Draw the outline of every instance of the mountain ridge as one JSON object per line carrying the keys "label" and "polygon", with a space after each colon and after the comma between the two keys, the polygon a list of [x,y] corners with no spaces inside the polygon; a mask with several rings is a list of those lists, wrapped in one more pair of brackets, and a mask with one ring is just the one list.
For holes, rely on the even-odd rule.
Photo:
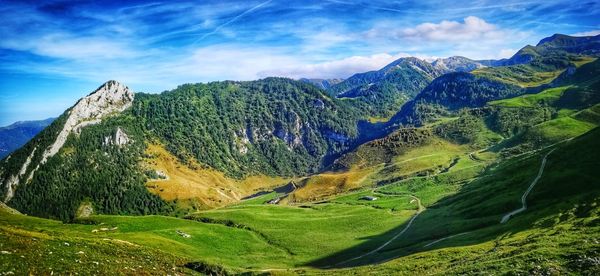
{"label": "mountain ridge", "polygon": [[[103,202],[99,194],[95,198],[102,212],[121,212],[115,203],[137,197],[155,204],[152,210],[142,210],[127,206],[133,213],[142,214],[170,209],[148,194],[145,184],[148,180],[165,174],[140,167],[134,160],[147,155],[144,151],[148,144],[164,147],[180,164],[214,169],[237,181],[251,176],[294,177],[317,173],[335,161],[327,159],[353,149],[355,141],[362,143],[385,135],[402,125],[421,125],[441,116],[450,116],[465,108],[481,108],[488,102],[537,91],[507,82],[499,69],[486,67],[467,72],[451,72],[445,74],[430,63],[416,58],[401,58],[376,71],[358,74],[332,87],[339,89],[357,86],[333,96],[309,83],[282,78],[268,78],[256,81],[235,82],[231,81],[183,85],[161,94],[134,94],[125,86],[115,81],[108,81],[69,109],[50,126],[8,160],[3,160],[0,164],[4,199],[10,204],[16,193],[24,193],[13,203],[21,208],[45,216],[57,216],[63,219],[71,217],[70,211],[78,206],[83,198],[71,198],[62,191],[52,191],[43,183],[58,183],[72,176],[49,173],[62,163],[91,170],[102,162],[124,162],[125,177],[110,169],[102,176],[115,181],[118,185],[110,189],[118,189],[122,185],[136,186],[134,194],[117,196],[113,202]],[[56,192],[57,203],[69,205],[65,210],[41,210],[31,203],[39,194],[46,196]],[[392,114],[382,112],[381,106],[395,112],[390,121],[382,123],[365,123],[368,127],[359,127],[359,123],[376,114]],[[69,183],[76,189],[82,189],[81,182],[92,181],[98,188],[110,190],[103,184],[87,177],[101,177],[89,171],[89,176],[78,175]],[[436,63],[458,61],[455,71],[466,62],[467,67],[474,64],[472,60],[455,57]],[[564,70],[563,64],[571,64],[567,57],[551,70]],[[83,189],[81,196],[89,195],[90,191]],[[487,69],[488,75],[480,73],[482,69]],[[522,68],[508,66],[500,69]],[[101,152],[112,153],[102,157]]]}
{"label": "mountain ridge", "polygon": [[0,160],[4,158],[14,151],[21,147],[41,131],[53,121],[57,118],[48,118],[43,120],[21,121],[16,122],[4,127],[0,127]]}

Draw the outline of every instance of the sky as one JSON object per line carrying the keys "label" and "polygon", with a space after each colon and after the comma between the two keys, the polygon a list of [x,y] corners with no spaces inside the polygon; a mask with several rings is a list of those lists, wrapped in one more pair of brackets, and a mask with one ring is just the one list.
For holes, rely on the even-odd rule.
{"label": "sky", "polygon": [[59,116],[64,110],[108,80],[118,80],[137,92],[156,93],[176,88],[179,84],[228,80],[252,80],[272,76],[296,78],[346,78],[355,73],[379,69],[397,58],[411,56],[427,59],[460,55],[475,59],[496,59],[509,57],[526,44],[534,45],[543,38],[558,33],[582,36],[600,34],[600,1],[526,1],[460,1],[425,0],[413,1],[352,1],[348,0],[312,1],[277,0],[251,1],[16,1],[0,0],[0,127],[16,121],[41,119]]}

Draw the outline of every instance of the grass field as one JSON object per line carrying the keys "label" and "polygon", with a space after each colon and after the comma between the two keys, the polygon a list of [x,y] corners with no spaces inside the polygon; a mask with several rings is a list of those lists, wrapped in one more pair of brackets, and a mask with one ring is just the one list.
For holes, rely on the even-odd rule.
{"label": "grass field", "polygon": [[535,87],[549,83],[561,74],[565,70],[545,71],[541,71],[529,65],[512,65],[514,66],[492,67],[487,67],[474,70],[472,73],[476,75],[523,87]]}
{"label": "grass field", "polygon": [[50,275],[54,273],[67,274],[159,274],[188,273],[192,272],[182,267],[190,261],[189,257],[182,257],[165,251],[137,245],[115,237],[109,234],[92,234],[92,230],[100,226],[64,224],[61,222],[12,214],[0,208],[0,269],[4,275],[14,274],[19,275],[31,274],[36,275]]}
{"label": "grass field", "polygon": [[458,145],[437,137],[433,137],[420,147],[409,147],[400,150],[399,154],[390,153],[390,149],[385,147],[379,147],[368,144],[361,146],[352,154],[350,168],[341,172],[325,172],[308,177],[305,181],[305,185],[290,195],[290,202],[303,202],[328,199],[341,193],[396,182],[404,179],[432,175],[446,171],[477,167],[481,169],[495,157],[488,155],[489,160],[482,159],[473,161],[469,154],[473,149],[467,145]]}
{"label": "grass field", "polygon": [[[530,209],[505,224],[498,223],[502,215],[519,206],[519,198],[537,172],[542,157],[549,149],[504,160],[495,164],[464,158],[447,171],[432,175],[404,179],[378,187],[365,187],[359,191],[341,194],[325,202],[310,202],[294,206],[261,204],[267,198],[276,196],[271,193],[223,208],[198,212],[190,220],[158,216],[131,217],[125,216],[93,216],[83,224],[64,224],[60,222],[0,212],[1,250],[7,252],[0,255],[2,271],[42,273],[75,271],[93,274],[97,271],[136,274],[165,274],[173,272],[193,273],[183,265],[193,262],[202,263],[204,271],[253,272],[322,274],[407,273],[475,273],[483,271],[499,273],[516,272],[524,273],[545,272],[574,273],[599,270],[590,256],[599,253],[600,230],[598,201],[600,188],[596,181],[600,131],[596,129],[562,145],[549,157],[546,172],[528,199]],[[416,196],[425,208],[401,236],[377,252],[342,265],[335,265],[375,249],[398,234],[417,213]],[[364,195],[379,197],[374,201],[361,200]],[[424,246],[447,237],[429,247]],[[479,156],[486,157],[489,153],[482,152]]]}
{"label": "grass field", "polygon": [[572,88],[572,86],[564,86],[560,87],[547,89],[539,93],[535,94],[528,94],[512,98],[489,102],[488,104],[493,106],[512,107],[517,107],[521,108],[525,107],[529,107],[546,106],[551,104],[559,99],[567,89]]}
{"label": "grass field", "polygon": [[[364,144],[341,158],[338,166],[329,171],[293,180],[300,185],[278,204],[265,204],[271,199],[286,196],[285,192],[274,192],[272,188],[288,183],[291,179],[257,176],[241,180],[230,179],[218,172],[203,168],[197,164],[182,164],[159,145],[149,145],[143,165],[167,174],[167,179],[156,179],[147,183],[152,191],[169,200],[177,200],[181,208],[192,211],[185,219],[161,216],[115,216],[95,215],[70,224],[12,213],[0,205],[0,272],[20,274],[161,274],[192,273],[217,274],[235,273],[302,274],[524,274],[600,274],[600,187],[598,176],[600,145],[600,106],[596,105],[582,109],[557,108],[552,119],[530,127],[490,149],[490,143],[504,138],[488,129],[477,132],[482,143],[460,144],[436,136],[431,125],[392,134],[388,137]],[[546,89],[541,93],[493,102],[497,107],[524,108],[552,105],[569,93],[570,86]],[[537,174],[544,155],[553,149],[540,179],[527,198],[528,209],[501,225],[500,220],[505,214],[521,206],[521,197]],[[503,147],[533,143],[532,148],[515,154],[502,154]],[[258,191],[265,191],[262,195],[245,200],[240,199]],[[367,195],[377,200],[364,200]]]}
{"label": "grass field", "polygon": [[391,115],[390,117],[370,117],[368,118],[368,122],[373,123],[383,123],[387,122],[391,119]]}

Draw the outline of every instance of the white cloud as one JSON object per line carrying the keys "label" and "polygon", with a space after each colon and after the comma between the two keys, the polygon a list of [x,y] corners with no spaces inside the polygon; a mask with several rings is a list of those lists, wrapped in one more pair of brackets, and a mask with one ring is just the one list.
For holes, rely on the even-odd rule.
{"label": "white cloud", "polygon": [[418,25],[413,28],[406,28],[398,30],[391,34],[398,38],[422,41],[434,41],[438,42],[449,41],[459,41],[481,39],[497,39],[504,35],[504,32],[495,25],[491,24],[480,18],[473,16],[468,16],[461,22],[444,20],[439,23],[423,23]]}
{"label": "white cloud", "polygon": [[593,31],[580,32],[572,34],[572,36],[593,36],[600,35],[600,30],[591,30]]}
{"label": "white cloud", "polygon": [[[377,41],[376,45],[384,45],[389,48],[394,47],[402,47],[403,51],[414,52],[423,52],[446,56],[459,55],[474,59],[492,59],[505,57],[509,51],[502,52],[498,49],[513,49],[527,44],[531,38],[531,33],[498,26],[475,16],[469,16],[460,21],[444,20],[437,22],[425,22],[408,28],[400,22],[388,21],[381,21],[363,34],[364,40]],[[382,49],[384,53],[390,50]]]}
{"label": "white cloud", "polygon": [[422,55],[410,55],[406,53],[381,53],[365,56],[357,55],[330,61],[310,63],[301,56],[291,55],[282,48],[253,47],[246,47],[239,45],[214,45],[184,52],[176,56],[169,56],[162,53],[155,53],[154,57],[135,59],[112,59],[88,60],[72,60],[67,63],[47,64],[42,64],[35,62],[21,64],[10,69],[28,72],[33,72],[86,80],[101,83],[110,79],[115,79],[125,83],[137,91],[157,92],[173,88],[180,84],[224,80],[252,80],[272,76],[277,76],[295,78],[346,78],[354,74],[379,69],[401,57],[414,56],[425,59],[433,59],[437,57]]}
{"label": "white cloud", "polygon": [[214,45],[194,50],[189,57],[184,57],[176,61],[166,63],[165,71],[190,77],[202,81],[225,80],[223,79],[236,80],[253,80],[259,77],[258,72],[264,71],[290,64],[297,64],[299,60],[286,54],[275,48],[253,48],[236,46],[220,45]]}
{"label": "white cloud", "polygon": [[134,50],[130,49],[124,44],[101,37],[75,37],[68,34],[60,33],[54,33],[35,38],[25,39],[20,38],[14,39],[7,39],[0,41],[0,47],[16,50],[25,51],[29,51],[36,54],[49,57],[70,59],[113,58],[134,57],[138,55]]}
{"label": "white cloud", "polygon": [[405,53],[400,53],[393,55],[386,53],[381,53],[368,56],[353,56],[337,60],[312,64],[289,64],[285,66],[263,71],[258,73],[259,77],[272,76],[280,76],[294,78],[298,79],[303,77],[310,78],[346,78],[356,73],[376,70],[380,69],[398,58],[411,56]]}

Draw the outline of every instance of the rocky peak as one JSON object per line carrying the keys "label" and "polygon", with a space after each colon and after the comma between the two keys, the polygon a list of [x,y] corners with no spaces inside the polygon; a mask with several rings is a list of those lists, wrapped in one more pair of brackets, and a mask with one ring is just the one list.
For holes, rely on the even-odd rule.
{"label": "rocky peak", "polygon": [[427,75],[433,78],[438,77],[439,73],[432,65],[425,61],[415,57],[405,57],[397,60],[387,65],[379,71],[386,75],[393,72],[397,70],[407,69],[411,70],[420,71],[422,74]]}
{"label": "rocky peak", "polygon": [[59,134],[55,143],[48,148],[44,154],[42,161],[43,164],[49,156],[50,157],[57,153],[59,149],[63,146],[66,139],[71,132],[79,133],[82,128],[88,125],[99,123],[103,117],[105,117],[116,112],[121,112],[132,105],[134,94],[128,87],[116,81],[112,80],[105,83],[87,96],[78,101],[74,107],[69,111],[68,118],[62,130]]}
{"label": "rocky peak", "polygon": [[[131,106],[134,98],[134,93],[126,86],[116,81],[112,80],[105,83],[93,92],[78,101],[68,112],[66,121],[62,129],[58,134],[55,141],[43,151],[41,161],[37,164],[29,164],[35,152],[35,148],[23,165],[19,173],[8,178],[7,182],[4,183],[8,190],[5,201],[10,200],[16,187],[23,179],[25,173],[30,165],[36,167],[28,174],[27,181],[31,179],[38,168],[59,151],[63,147],[70,133],[79,134],[82,128],[86,126],[99,123],[104,118],[115,113],[121,112]],[[129,140],[125,133],[119,128],[111,142],[120,145],[128,143]]]}
{"label": "rocky peak", "polygon": [[469,72],[479,68],[485,67],[484,65],[476,61],[460,56],[454,56],[446,58],[441,58],[437,59],[431,63],[432,66],[441,71],[445,73],[454,72]]}
{"label": "rocky peak", "polygon": [[105,83],[93,92],[79,101],[70,112],[70,117],[75,117],[81,121],[84,120],[96,120],[108,114],[121,111],[130,106],[134,98],[134,93],[126,86],[116,81],[112,80]]}

